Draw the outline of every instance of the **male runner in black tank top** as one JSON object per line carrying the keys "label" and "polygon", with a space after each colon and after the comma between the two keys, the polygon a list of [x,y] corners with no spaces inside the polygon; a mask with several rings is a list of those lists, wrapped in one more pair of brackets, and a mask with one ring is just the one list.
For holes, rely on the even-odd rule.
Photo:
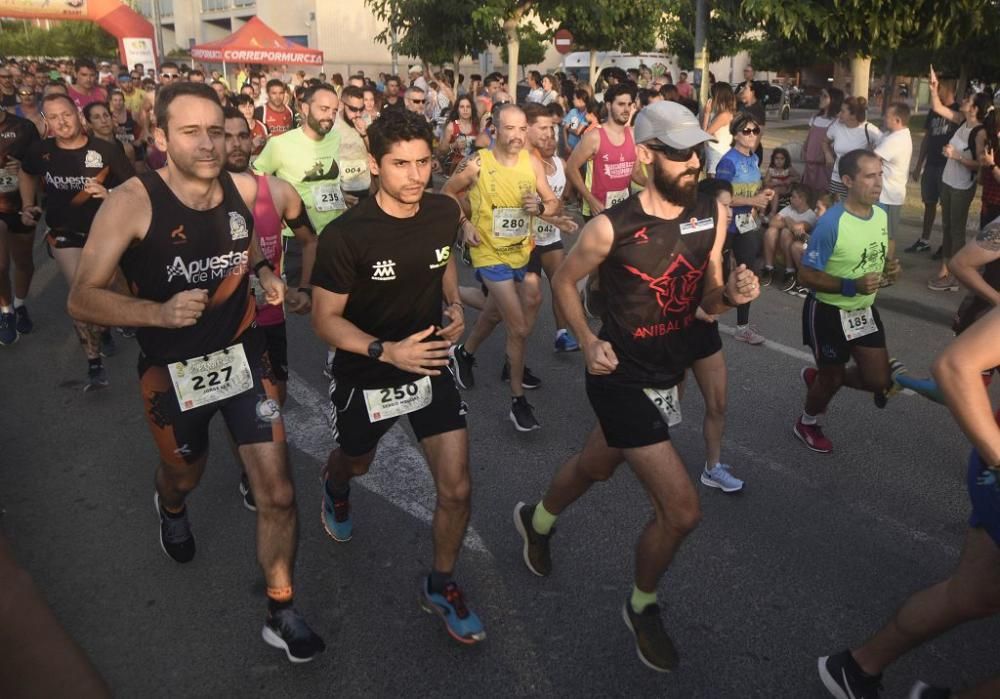
{"label": "male runner in black tank top", "polygon": [[[584,494],[594,482],[609,479],[621,462],[626,460],[653,500],[655,513],[638,542],[635,586],[621,613],[635,638],[641,661],[654,670],[669,671],[677,664],[676,650],[663,628],[656,602],[656,586],[686,535],[695,528],[700,517],[699,499],[684,465],[670,441],[669,426],[680,420],[676,387],[698,353],[695,313],[700,305],[707,313],[720,313],[759,294],[756,276],[741,264],[723,287],[722,254],[727,217],[722,208],[708,196],[696,196],[704,143],[712,137],[701,130],[693,114],[674,102],[660,102],[643,109],[634,125],[638,157],[652,173],[650,184],[642,193],[606,210],[583,227],[579,240],[552,281],[553,293],[585,353],[587,395],[599,420],[582,451],[567,461],[555,475],[543,500],[531,507],[519,502],[514,511],[515,524],[524,541],[524,563],[538,576],[550,574],[549,540],[556,517]],[[596,269],[607,304],[599,336],[590,331],[575,284]]]}
{"label": "male runner in black tank top", "polygon": [[[155,500],[160,520],[161,547],[176,562],[189,562],[196,552],[183,500],[199,483],[207,458],[209,420],[221,411],[247,470],[258,508],[258,558],[266,581],[269,606],[263,637],[268,644],[283,649],[291,662],[309,662],[325,645],[292,606],[292,571],[296,546],[296,511],[282,419],[273,375],[259,329],[254,325],[255,303],[249,292],[248,272],[254,268],[271,304],[282,303],[285,286],[267,265],[254,234],[250,207],[256,196],[256,181],[251,175],[222,173],[224,150],[223,112],[210,85],[177,82],[163,89],[157,99],[156,145],[168,155],[167,167],[129,181],[112,195],[97,215],[68,304],[72,315],[85,321],[136,327],[140,346],[139,373],[149,426],[160,453]],[[134,296],[123,296],[108,288],[120,262]]]}

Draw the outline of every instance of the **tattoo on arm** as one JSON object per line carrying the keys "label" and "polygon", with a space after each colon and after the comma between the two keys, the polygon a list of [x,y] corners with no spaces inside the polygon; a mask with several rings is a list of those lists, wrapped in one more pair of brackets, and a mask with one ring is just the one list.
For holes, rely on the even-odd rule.
{"label": "tattoo on arm", "polygon": [[976,237],[976,242],[979,247],[987,251],[995,253],[1000,253],[1000,227],[996,226],[989,226],[978,233]]}
{"label": "tattoo on arm", "polygon": [[458,175],[468,168],[471,162],[474,162],[478,167],[481,162],[479,151],[471,154],[462,160],[456,168],[453,175]]}

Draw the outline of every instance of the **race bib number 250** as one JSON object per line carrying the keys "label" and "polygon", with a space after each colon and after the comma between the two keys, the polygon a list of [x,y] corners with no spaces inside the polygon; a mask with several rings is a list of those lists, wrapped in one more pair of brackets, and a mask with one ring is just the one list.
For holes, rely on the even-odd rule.
{"label": "race bib number 250", "polygon": [[416,381],[395,387],[364,390],[363,394],[370,422],[376,422],[397,417],[420,410],[430,404],[433,396],[430,378],[426,376]]}

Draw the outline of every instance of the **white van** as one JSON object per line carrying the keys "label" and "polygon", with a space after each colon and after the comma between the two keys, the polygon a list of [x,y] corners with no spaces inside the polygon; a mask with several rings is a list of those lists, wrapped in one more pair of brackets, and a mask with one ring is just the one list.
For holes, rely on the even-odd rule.
{"label": "white van", "polygon": [[[669,70],[675,79],[679,73],[679,68],[674,57],[661,53],[649,53],[627,54],[619,52],[597,52],[596,57],[598,75],[605,68],[618,67],[623,70],[634,69],[638,70],[643,64],[652,70],[654,76],[659,76]],[[566,54],[561,64],[561,70],[568,74],[572,73],[579,81],[590,82],[590,51],[583,51]]]}

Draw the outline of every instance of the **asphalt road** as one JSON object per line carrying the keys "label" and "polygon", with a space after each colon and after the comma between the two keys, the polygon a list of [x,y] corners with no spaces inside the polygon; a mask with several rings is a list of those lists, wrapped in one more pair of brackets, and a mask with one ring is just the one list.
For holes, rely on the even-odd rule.
{"label": "asphalt road", "polygon": [[[544,311],[529,347],[529,363],[545,384],[530,396],[544,429],[522,436],[508,423],[506,390],[499,380],[503,338],[499,332],[480,350],[477,387],[469,392],[474,526],[456,574],[487,627],[488,640],[476,648],[459,647],[416,605],[418,576],[429,567],[433,491],[408,428],[393,429],[371,475],[354,492],[355,537],[345,546],[329,540],[320,526],[318,468],[331,443],[322,415],[324,349],[300,316],[288,322],[293,385],[287,413],[301,522],[296,602],[328,643],[328,653],[312,664],[295,668],[259,638],[265,605],[263,583],[255,563],[253,516],[240,505],[237,469],[218,420],[207,474],[189,504],[199,552],[192,564],[177,566],[159,550],[152,494],[156,454],[141,415],[132,341],[109,362],[111,389],[87,395],[81,389],[86,365],[64,310],[66,285],[40,250],[40,271],[31,306],[38,330],[0,353],[0,504],[6,511],[0,525],[56,613],[120,696],[519,696],[824,697],[815,669],[815,658],[857,643],[877,628],[909,593],[947,576],[956,561],[969,512],[963,482],[967,444],[945,409],[914,396],[900,396],[879,412],[868,396],[842,392],[824,423],[836,452],[823,456],[807,451],[790,433],[803,399],[800,300],[766,288],[751,318],[774,344],[750,348],[724,336],[731,401],[723,457],[747,483],[745,492],[733,497],[701,487],[704,521],[681,551],[659,589],[667,626],[683,657],[676,673],[661,676],[639,664],[619,610],[630,589],[634,542],[651,507],[626,467],[561,517],[553,544],[555,573],[542,581],[525,570],[510,515],[515,502],[538,500],[557,464],[577,450],[595,420],[583,393],[581,355],[553,355],[551,313]],[[968,625],[906,656],[885,675],[886,697],[902,697],[916,678],[957,687],[998,671],[994,643],[1000,622],[993,620]],[[892,351],[921,375],[949,340],[949,330],[916,307],[900,303],[883,312]],[[684,422],[675,432],[675,444],[695,477],[703,461],[701,398],[692,382],[683,406]]]}

